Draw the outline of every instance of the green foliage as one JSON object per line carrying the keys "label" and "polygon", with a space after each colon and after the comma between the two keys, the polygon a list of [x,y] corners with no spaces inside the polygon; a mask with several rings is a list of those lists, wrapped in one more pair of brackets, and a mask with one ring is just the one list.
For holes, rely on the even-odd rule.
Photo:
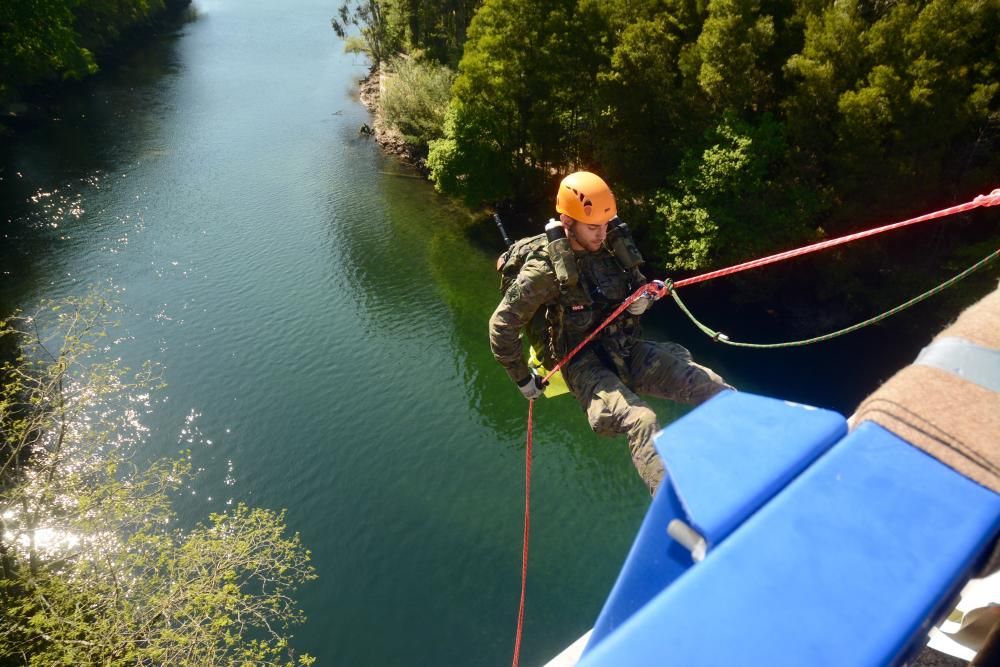
{"label": "green foliage", "polygon": [[309,656],[295,656],[288,645],[287,628],[304,620],[291,597],[297,587],[315,576],[298,535],[287,536],[283,514],[239,505],[188,531],[177,529],[169,498],[192,474],[188,459],[162,460],[140,468],[133,459],[145,435],[140,416],[151,408],[150,392],[158,386],[156,367],[149,365],[134,373],[107,358],[111,311],[102,299],[93,297],[64,304],[48,304],[39,313],[0,327],[0,334],[21,336],[22,355],[4,367],[5,384],[0,395],[0,429],[3,465],[0,492],[0,601],[5,613],[0,633],[0,660],[37,665],[122,665],[149,664],[192,665],[304,665],[313,662]]}
{"label": "green foliage", "polygon": [[165,9],[165,0],[79,0],[76,9],[76,25],[83,44],[92,51],[100,52],[119,39],[124,31],[134,26],[141,25]]}
{"label": "green foliage", "polygon": [[0,2],[0,100],[10,97],[21,87],[54,77],[78,78],[97,70],[92,53],[81,45],[75,26],[74,10],[78,3],[65,0],[40,0],[33,2]]}
{"label": "green foliage", "polygon": [[994,34],[1000,24],[1000,6],[995,2],[929,0],[874,4],[857,0],[825,5],[806,15],[803,50],[788,60],[787,73],[794,86],[784,103],[790,134],[804,161],[823,165],[819,175],[847,205],[838,217],[853,217],[860,206],[890,209],[911,193],[918,203],[940,201],[945,193],[959,191],[970,194],[992,188],[996,171],[995,147],[1000,129],[1000,88],[997,84],[1000,50]]}
{"label": "green foliage", "polygon": [[661,238],[669,240],[659,250],[667,258],[668,266],[677,269],[696,269],[709,264],[715,247],[718,243],[719,227],[711,218],[711,213],[701,205],[696,195],[687,193],[676,195],[664,193],[655,199],[657,211],[665,221],[665,233]]}
{"label": "green foliage", "polygon": [[812,211],[802,209],[811,205],[814,211],[818,204],[815,196],[787,175],[783,159],[787,149],[780,125],[771,115],[764,115],[756,125],[729,116],[705,134],[701,147],[691,151],[681,164],[675,187],[661,190],[654,197],[657,211],[665,222],[660,239],[662,255],[667,259],[668,267],[676,269],[698,269],[709,265],[713,260],[726,263],[766,252],[770,248],[783,245],[811,234],[803,222]]}
{"label": "green foliage", "polygon": [[708,5],[708,14],[696,43],[695,48],[701,62],[697,76],[698,82],[716,110],[758,110],[768,97],[772,87],[771,72],[762,64],[767,52],[775,40],[774,17],[761,13],[761,0],[711,0]]}
{"label": "green foliage", "polygon": [[[344,0],[331,21],[331,26],[339,38],[346,40],[345,50],[350,53],[357,53],[362,49],[370,60],[373,69],[377,68],[382,62],[401,50],[403,35],[398,21],[390,20],[397,4],[387,0]],[[360,42],[356,39],[351,37],[360,37]]]}
{"label": "green foliage", "polygon": [[461,57],[468,26],[478,7],[482,4],[482,0],[404,0],[396,3],[393,21],[398,23],[406,36],[406,41],[410,49],[423,52],[427,58],[454,68]]}
{"label": "green foliage", "polygon": [[358,35],[349,35],[344,38],[344,51],[349,54],[356,55],[362,55],[367,56],[368,52],[367,47],[363,39]]}
{"label": "green foliage", "polygon": [[[475,204],[506,199],[550,215],[554,182],[565,173],[583,167],[603,174],[613,186],[622,210],[636,215],[636,232],[652,241],[673,268],[700,269],[855,228],[859,221],[899,216],[992,190],[1000,165],[1000,5],[994,0],[486,0],[471,22],[440,138],[429,141],[428,167],[435,186]],[[401,20],[422,20],[423,2],[401,3]]]}
{"label": "green foliage", "polygon": [[496,128],[485,126],[481,121],[482,117],[454,98],[446,111],[443,137],[429,142],[429,151],[427,161],[430,177],[439,191],[461,195],[469,204],[501,198],[512,192],[514,168],[504,153],[498,150],[489,132]]}
{"label": "green foliage", "polygon": [[698,16],[679,6],[670,11],[655,9],[652,3],[610,3],[602,8],[608,13],[610,28],[620,36],[612,51],[609,65],[597,74],[604,110],[600,117],[601,129],[595,157],[611,180],[620,184],[617,189],[643,191],[663,185],[686,148],[683,137],[690,132],[700,134],[704,129],[701,119],[708,107],[702,104],[703,95],[682,70],[682,61],[689,56],[684,50],[697,35]]}
{"label": "green foliage", "polygon": [[0,3],[0,102],[15,99],[22,89],[54,79],[78,79],[98,71],[95,56],[116,43],[127,30],[149,23],[168,8],[187,5],[186,0],[27,0]]}
{"label": "green foliage", "polygon": [[345,40],[345,48],[352,53],[358,52],[359,45],[363,44],[362,51],[370,58],[373,68],[403,51],[423,54],[426,59],[454,68],[461,56],[469,22],[483,0],[344,0],[331,24],[338,36]]}
{"label": "green foliage", "polygon": [[587,74],[599,66],[598,41],[603,33],[601,17],[595,9],[577,6],[573,0],[540,3],[532,0],[487,0],[473,18],[455,84],[443,139],[431,144],[429,162],[437,188],[464,196],[469,201],[526,195],[539,187],[539,181],[557,166],[578,162],[591,153],[596,139],[592,124],[597,116],[595,84]]}
{"label": "green foliage", "polygon": [[454,73],[446,67],[430,61],[423,61],[415,58],[402,57],[392,60],[388,68],[382,70],[382,91],[380,99],[380,107],[388,123],[400,131],[409,142],[426,151],[429,141],[442,137],[445,113],[449,100]]}

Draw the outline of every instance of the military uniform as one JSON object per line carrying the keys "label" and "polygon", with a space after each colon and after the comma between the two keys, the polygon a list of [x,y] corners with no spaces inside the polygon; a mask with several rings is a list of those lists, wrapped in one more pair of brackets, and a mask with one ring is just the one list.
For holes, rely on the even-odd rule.
{"label": "military uniform", "polygon": [[[689,351],[677,344],[642,340],[638,317],[624,312],[562,369],[564,379],[586,413],[591,427],[598,434],[610,436],[626,433],[633,463],[652,493],[661,482],[665,471],[651,440],[657,429],[656,415],[636,393],[645,393],[688,404],[699,404],[729,386],[712,370],[694,363]],[[578,251],[574,254],[579,274],[578,284],[571,287],[561,286],[543,249],[527,258],[490,320],[490,341],[493,354],[515,383],[531,376],[525,361],[520,334],[523,328],[536,348],[541,350],[544,365],[550,369],[590,333],[640,285],[632,285],[638,272],[628,273],[605,246],[596,252]]]}

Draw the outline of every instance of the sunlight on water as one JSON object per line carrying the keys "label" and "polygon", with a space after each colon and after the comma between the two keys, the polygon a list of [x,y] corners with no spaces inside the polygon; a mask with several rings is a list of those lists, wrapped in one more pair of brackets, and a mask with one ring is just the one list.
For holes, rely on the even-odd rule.
{"label": "sunlight on water", "polygon": [[4,521],[8,528],[4,535],[4,543],[15,546],[20,552],[21,556],[26,558],[29,554],[34,552],[46,558],[53,558],[64,557],[78,551],[81,543],[81,537],[77,534],[58,528],[42,528],[17,530],[20,520],[16,513],[9,511],[3,515]]}

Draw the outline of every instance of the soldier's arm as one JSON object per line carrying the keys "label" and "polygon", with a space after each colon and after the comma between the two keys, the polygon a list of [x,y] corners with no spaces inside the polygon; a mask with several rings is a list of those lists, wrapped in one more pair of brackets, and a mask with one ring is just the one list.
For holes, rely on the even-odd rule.
{"label": "soldier's arm", "polygon": [[530,376],[530,371],[525,361],[520,335],[521,330],[529,323],[539,308],[556,300],[559,294],[558,283],[550,266],[544,259],[530,259],[524,265],[491,317],[489,325],[490,344],[494,357],[506,370],[511,379],[516,383]]}

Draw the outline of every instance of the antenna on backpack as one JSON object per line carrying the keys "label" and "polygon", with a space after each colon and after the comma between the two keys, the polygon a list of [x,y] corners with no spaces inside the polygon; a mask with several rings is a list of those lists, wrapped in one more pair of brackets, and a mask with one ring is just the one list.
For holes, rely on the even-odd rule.
{"label": "antenna on backpack", "polygon": [[498,229],[505,243],[508,248],[512,246],[513,242],[509,237],[505,229],[499,214],[498,212],[494,211],[493,218]]}

